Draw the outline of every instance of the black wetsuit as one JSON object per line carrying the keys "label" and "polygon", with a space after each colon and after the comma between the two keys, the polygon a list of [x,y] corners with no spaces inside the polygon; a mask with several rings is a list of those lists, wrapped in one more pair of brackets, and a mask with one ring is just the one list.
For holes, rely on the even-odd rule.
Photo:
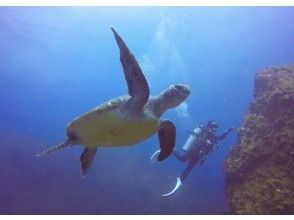
{"label": "black wetsuit", "polygon": [[221,136],[216,136],[214,132],[209,131],[206,127],[202,127],[199,136],[195,141],[194,145],[187,151],[183,150],[182,151],[180,155],[177,151],[174,151],[174,155],[178,160],[182,162],[189,161],[187,166],[183,172],[180,178],[182,182],[184,181],[189,174],[192,169],[203,159],[203,157],[212,151],[215,144],[217,144],[217,141],[222,140],[226,137],[230,130],[225,131]]}

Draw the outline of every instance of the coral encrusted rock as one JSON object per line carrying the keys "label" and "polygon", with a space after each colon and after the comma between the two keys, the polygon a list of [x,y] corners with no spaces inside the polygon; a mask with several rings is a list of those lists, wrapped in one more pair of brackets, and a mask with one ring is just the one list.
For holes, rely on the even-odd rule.
{"label": "coral encrusted rock", "polygon": [[233,146],[224,164],[226,192],[232,214],[294,214],[294,65],[288,65],[277,68],[271,68],[263,70],[257,73],[255,78],[254,99],[250,105],[244,117],[243,126],[239,129],[237,143]]}

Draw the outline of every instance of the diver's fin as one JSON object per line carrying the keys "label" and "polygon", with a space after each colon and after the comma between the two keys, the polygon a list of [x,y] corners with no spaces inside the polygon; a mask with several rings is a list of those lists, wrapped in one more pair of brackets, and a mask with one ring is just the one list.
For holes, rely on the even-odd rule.
{"label": "diver's fin", "polygon": [[80,157],[82,173],[84,177],[86,175],[91,165],[97,150],[97,148],[85,148],[83,152]]}
{"label": "diver's fin", "polygon": [[176,184],[172,191],[166,194],[161,195],[162,197],[166,197],[171,195],[175,193],[182,184],[182,182],[180,178],[178,176]]}
{"label": "diver's fin", "polygon": [[159,153],[160,155],[160,150],[157,150],[157,152],[156,150],[150,158],[151,162],[156,163],[154,162],[158,162],[158,160],[157,160]]}
{"label": "diver's fin", "polygon": [[35,156],[37,157],[41,157],[53,152],[60,150],[68,146],[72,146],[72,145],[68,139],[65,142],[58,145],[52,147],[41,152],[36,154]]}

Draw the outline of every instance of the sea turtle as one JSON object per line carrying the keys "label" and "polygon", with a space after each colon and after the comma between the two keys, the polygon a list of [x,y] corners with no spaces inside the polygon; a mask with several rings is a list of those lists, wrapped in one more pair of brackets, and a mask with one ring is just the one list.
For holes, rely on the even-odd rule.
{"label": "sea turtle", "polygon": [[68,124],[66,131],[67,138],[65,142],[43,151],[36,156],[42,156],[68,146],[81,145],[86,147],[80,157],[82,172],[85,176],[90,167],[98,147],[120,147],[133,145],[148,138],[157,132],[159,137],[160,147],[160,153],[157,158],[160,161],[164,160],[172,153],[175,146],[176,134],[176,128],[170,120],[164,120],[159,117],[167,110],[175,107],[182,103],[189,95],[190,91],[188,86],[179,84],[171,86],[156,97],[149,97],[149,87],[147,82],[139,65],[123,40],[113,28],[111,28],[120,51],[120,59],[128,88],[128,95],[119,97],[108,101],[91,110]]}

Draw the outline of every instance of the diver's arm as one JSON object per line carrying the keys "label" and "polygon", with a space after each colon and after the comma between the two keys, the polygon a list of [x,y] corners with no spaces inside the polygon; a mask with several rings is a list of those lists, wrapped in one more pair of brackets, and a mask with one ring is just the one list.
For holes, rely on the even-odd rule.
{"label": "diver's arm", "polygon": [[230,128],[226,130],[222,135],[217,137],[217,140],[222,140],[230,133],[234,130],[234,128]]}

